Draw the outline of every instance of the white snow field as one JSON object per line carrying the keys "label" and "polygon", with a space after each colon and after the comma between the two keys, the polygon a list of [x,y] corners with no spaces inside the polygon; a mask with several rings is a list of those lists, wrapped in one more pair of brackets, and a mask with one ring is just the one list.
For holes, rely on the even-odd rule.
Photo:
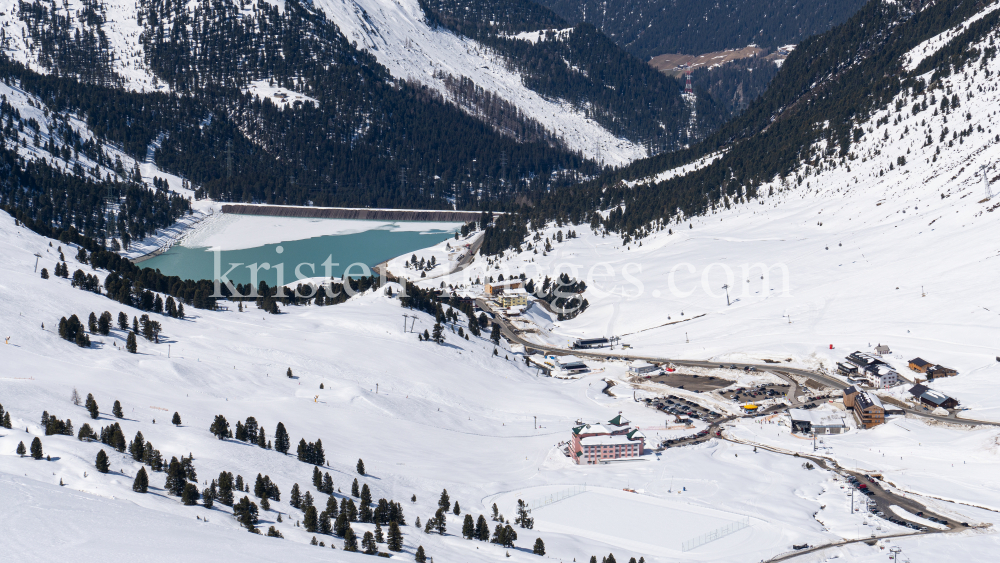
{"label": "white snow field", "polygon": [[[660,549],[681,551],[682,542],[740,520],[740,516],[694,506],[684,502],[675,502],[673,498],[661,499],[613,489],[592,489],[568,499],[535,510],[536,528],[542,531],[561,531],[614,541],[625,540],[634,544],[642,551],[641,544],[650,545],[645,549],[656,551]],[[761,540],[750,531],[727,536],[724,542],[712,546],[713,551],[725,544]],[[642,514],[641,518],[633,517]]]}
{"label": "white snow field", "polygon": [[[625,465],[575,467],[559,448],[575,419],[608,420],[621,411],[638,426],[652,430],[663,425],[663,416],[625,397],[602,395],[602,373],[571,381],[538,377],[505,348],[496,358],[487,339],[464,340],[448,330],[446,345],[418,342],[415,333],[402,334],[399,302],[377,291],[331,307],[287,307],[280,316],[262,315],[251,304],[245,312],[188,310],[186,320],[154,315],[164,326],[159,345],[141,340],[136,356],[122,351],[125,334],[93,335],[90,350],[61,340],[55,332],[59,317],[107,310],[133,317],[143,313],[70,286],[68,279],[42,279],[34,272],[35,252],[42,254],[40,267],[53,268],[58,245],[14,225],[13,218],[0,216],[0,332],[11,339],[1,347],[0,402],[11,415],[13,430],[0,430],[0,473],[54,487],[91,500],[93,520],[104,520],[106,498],[132,503],[137,511],[156,512],[150,519],[187,520],[219,534],[219,548],[240,532],[227,507],[186,507],[162,491],[164,474],[152,473],[150,494],[132,493],[131,485],[140,464],[102,444],[81,442],[70,436],[45,436],[39,423],[42,411],[72,421],[76,430],[86,421],[96,429],[118,421],[129,441],[138,430],[168,458],[193,453],[201,487],[225,469],[252,481],[258,472],[269,476],[282,490],[282,500],[261,514],[260,527],[276,526],[287,539],[252,539],[281,544],[309,542],[313,536],[294,524],[303,514],[286,503],[293,483],[312,493],[320,506],[326,499],[311,486],[312,467],[291,457],[236,441],[217,441],[207,430],[216,414],[224,414],[232,424],[253,415],[272,439],[279,420],[287,427],[293,441],[323,439],[338,498],[347,494],[355,477],[372,488],[373,497],[402,501],[406,515],[404,560],[419,546],[443,560],[489,561],[504,556],[506,549],[460,538],[461,517],[450,515],[447,536],[426,535],[412,525],[433,515],[441,488],[469,514],[488,514],[496,494],[537,486],[571,486],[582,482],[618,490],[641,482],[646,495],[662,499],[687,486],[678,499],[718,511],[752,516],[758,541],[727,560],[757,561],[800,541],[819,542],[837,539],[808,516],[820,508],[812,498],[830,475],[804,471],[793,458],[763,453],[755,456],[742,446],[719,444],[670,452]],[[570,531],[544,530],[521,530],[512,559],[531,561],[530,545],[542,536],[550,556],[564,560],[608,553],[665,561],[681,560],[676,546]],[[159,553],[179,555],[187,550],[171,535],[148,529],[139,517],[135,533]],[[41,534],[37,519],[24,519],[7,510],[2,517],[7,539]],[[51,461],[18,457],[16,446],[38,435]],[[90,420],[85,409],[69,402],[74,387],[83,397],[92,392],[101,409],[100,420]],[[724,542],[705,545],[692,553],[707,561],[733,548]],[[99,474],[93,460],[102,448],[111,456],[111,473]],[[499,500],[500,513],[512,519],[516,497]],[[115,419],[108,411],[115,400],[122,401],[125,418]],[[434,320],[420,312],[414,330],[429,329]],[[91,267],[73,262],[74,251],[63,245],[71,271]],[[353,469],[358,458],[364,459],[370,477],[359,477]],[[97,555],[81,549],[78,561],[96,560]],[[252,551],[249,559],[270,560],[266,551]],[[183,418],[179,428],[167,423],[175,411]],[[639,527],[648,514],[637,510],[631,515]],[[65,525],[82,526],[69,511]],[[358,536],[372,526],[354,524]],[[781,502],[761,502],[763,492]],[[284,376],[290,366],[295,379]]]}

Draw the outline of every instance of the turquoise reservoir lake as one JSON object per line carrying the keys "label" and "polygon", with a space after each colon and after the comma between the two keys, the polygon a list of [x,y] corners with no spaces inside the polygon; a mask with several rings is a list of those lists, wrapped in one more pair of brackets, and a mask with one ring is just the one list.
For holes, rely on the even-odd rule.
{"label": "turquoise reservoir lake", "polygon": [[[396,230],[384,227],[347,234],[328,235],[298,240],[283,241],[252,248],[220,251],[220,273],[225,274],[235,264],[241,264],[230,271],[227,276],[234,283],[251,283],[251,270],[247,265],[258,264],[257,281],[264,281],[273,287],[277,282],[277,264],[283,264],[283,281],[287,284],[297,280],[296,268],[301,264],[311,264],[314,268],[304,265],[299,268],[302,278],[326,276],[326,268],[323,264],[328,261],[335,264],[331,269],[331,277],[340,277],[351,264],[360,263],[371,267],[389,259],[433,245],[452,237],[457,230],[457,226],[451,229],[431,229],[422,231]],[[139,263],[139,267],[158,269],[165,275],[195,280],[215,278],[215,253],[206,247],[192,248],[176,245],[164,253]],[[350,275],[360,275],[361,269],[356,266],[350,271]],[[266,262],[271,269],[262,268]],[[375,224],[383,227],[385,222]]]}

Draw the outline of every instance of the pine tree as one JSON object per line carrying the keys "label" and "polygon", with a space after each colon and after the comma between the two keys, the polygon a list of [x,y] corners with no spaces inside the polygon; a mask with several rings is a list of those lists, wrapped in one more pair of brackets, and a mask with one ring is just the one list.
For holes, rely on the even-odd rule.
{"label": "pine tree", "polygon": [[283,538],[283,536],[274,526],[270,526],[266,534],[267,537]]}
{"label": "pine tree", "polygon": [[447,521],[446,510],[443,508],[439,508],[435,515],[434,520],[435,521],[434,526],[435,530],[440,534],[438,535],[443,535],[446,531]]}
{"label": "pine tree", "polygon": [[233,478],[231,473],[224,471],[220,473],[218,484],[219,488],[217,498],[222,505],[229,506],[233,506],[234,499],[233,490]]}
{"label": "pine tree", "polygon": [[309,447],[303,437],[298,444],[297,449],[297,459],[302,462],[308,462],[310,457]]}
{"label": "pine tree", "polygon": [[258,517],[258,510],[256,504],[250,501],[248,497],[244,496],[233,508],[233,513],[237,520],[251,532],[256,530],[255,526],[259,520]]}
{"label": "pine tree", "polygon": [[319,533],[326,535],[332,534],[332,524],[329,513],[324,511],[319,514],[318,527]]}
{"label": "pine tree", "polygon": [[122,408],[120,402],[117,400],[115,400],[112,410],[113,415],[117,418],[123,418],[124,416]]}
{"label": "pine tree", "polygon": [[274,446],[275,450],[283,454],[287,454],[290,446],[290,443],[288,435],[283,423],[279,422],[275,431]]}
{"label": "pine tree", "polygon": [[92,419],[97,419],[99,416],[99,409],[95,399],[92,394],[88,394],[87,399],[85,405]]}
{"label": "pine tree", "polygon": [[187,506],[196,505],[200,495],[196,484],[192,483],[186,483],[183,488],[181,496],[182,503]]}
{"label": "pine tree", "polygon": [[543,540],[541,538],[537,538],[534,544],[533,550],[533,554],[540,555],[538,556],[545,555],[545,548]]}
{"label": "pine tree", "polygon": [[465,539],[473,539],[475,532],[475,526],[473,518],[470,514],[466,514],[463,523],[462,534]]}
{"label": "pine tree", "polygon": [[432,338],[435,343],[440,344],[444,343],[444,335],[442,323],[438,322],[433,326],[432,333]]}
{"label": "pine tree", "polygon": [[133,354],[137,353],[137,342],[135,332],[129,332],[126,343],[126,349],[129,353],[133,353]]}
{"label": "pine tree", "polygon": [[181,464],[176,457],[172,457],[167,469],[167,474],[164,488],[173,496],[182,496],[186,482],[185,475]]}
{"label": "pine tree", "polygon": [[344,534],[344,551],[350,552],[354,552],[358,551],[358,545],[357,538],[352,528],[348,526]]}
{"label": "pine tree", "polygon": [[481,541],[488,541],[490,534],[489,526],[486,519],[483,515],[479,515],[476,523],[475,532],[475,538]]}
{"label": "pine tree", "polygon": [[461,510],[458,502],[456,501],[454,505],[453,514],[457,515],[456,516],[461,514]]}
{"label": "pine tree", "polygon": [[304,511],[303,525],[307,532],[314,533],[317,529],[317,512],[314,506],[308,506]]}
{"label": "pine tree", "polygon": [[23,457],[27,452],[27,451],[23,443],[23,441],[21,441],[16,449],[16,453],[20,456]]}
{"label": "pine tree", "polygon": [[446,489],[443,489],[438,504],[439,508],[445,510],[449,510],[451,505],[450,498],[448,494]]}
{"label": "pine tree", "polygon": [[387,548],[391,551],[397,552],[402,551],[403,543],[402,535],[399,527],[397,523],[393,521],[389,525],[387,540]]}
{"label": "pine tree", "polygon": [[128,330],[128,320],[127,316],[124,312],[120,312],[118,316],[118,326],[119,330],[123,331]]}
{"label": "pine tree", "polygon": [[261,498],[261,504],[260,506],[262,510],[266,511],[270,510],[270,504],[269,500],[267,496]]}
{"label": "pine tree", "polygon": [[299,485],[295,482],[291,490],[289,502],[290,505],[295,508],[299,508],[301,505],[301,497]]}
{"label": "pine tree", "polygon": [[30,453],[32,457],[36,460],[40,460],[43,456],[43,452],[41,440],[36,436],[32,441],[30,447]]}
{"label": "pine tree", "polygon": [[501,332],[500,327],[497,323],[493,323],[491,330],[491,340],[495,345],[499,345],[501,337]]}
{"label": "pine tree", "polygon": [[115,428],[111,436],[110,445],[115,448],[119,452],[125,452],[127,445],[126,441],[120,427],[116,422]]}
{"label": "pine tree", "polygon": [[321,466],[325,465],[325,453],[320,439],[317,439],[312,448],[312,460],[309,462]]}
{"label": "pine tree", "polygon": [[351,489],[351,495],[355,497],[360,497],[359,485],[357,480],[356,477],[353,481]]}
{"label": "pine tree", "polygon": [[374,555],[378,552],[378,548],[373,535],[371,531],[366,531],[363,536],[361,544],[362,545],[363,553],[370,555]]}
{"label": "pine tree", "polygon": [[171,422],[173,424],[176,426],[180,426],[182,423],[181,418],[178,412],[174,412]]}
{"label": "pine tree", "polygon": [[334,497],[331,491],[326,504],[326,512],[333,518],[337,518],[339,512],[337,500],[335,496]]}
{"label": "pine tree", "polygon": [[379,523],[376,523],[374,534],[374,538],[376,543],[385,543],[384,534],[383,536],[383,531]]}
{"label": "pine tree", "polygon": [[332,495],[334,491],[334,485],[331,477],[329,473],[325,473],[322,484],[322,491],[326,493]]}
{"label": "pine tree", "polygon": [[302,497],[301,505],[303,510],[309,507],[314,506],[314,502],[311,493],[307,490]]}
{"label": "pine tree", "polygon": [[257,446],[263,449],[270,449],[269,444],[266,438],[266,434],[264,428],[260,427],[257,432],[258,432],[257,441]]}
{"label": "pine tree", "polygon": [[322,475],[318,467],[314,466],[313,474],[312,476],[312,480],[314,487],[321,490],[322,488]]}
{"label": "pine tree", "polygon": [[364,462],[359,458],[358,462],[357,463],[356,469],[358,473],[359,474],[363,476],[366,475]]}
{"label": "pine tree", "polygon": [[139,472],[135,474],[135,481],[132,482],[132,490],[138,493],[145,493],[149,486],[149,477],[146,473],[146,467],[140,467]]}
{"label": "pine tree", "polygon": [[134,461],[141,462],[145,459],[145,440],[140,430],[136,435],[132,442],[129,443],[128,450]]}
{"label": "pine tree", "polygon": [[204,489],[202,493],[203,501],[203,506],[207,509],[212,509],[216,496],[215,483],[213,479],[211,486]]}
{"label": "pine tree", "polygon": [[514,522],[520,525],[520,527],[527,529],[532,529],[534,520],[530,515],[531,512],[524,500],[518,499],[517,508],[517,516]]}
{"label": "pine tree", "polygon": [[98,471],[102,473],[108,473],[109,469],[109,459],[105,451],[102,448],[98,453],[96,457],[95,465]]}
{"label": "pine tree", "polygon": [[210,432],[220,440],[224,439],[228,436],[229,428],[229,424],[222,414],[216,416],[210,428]]}
{"label": "pine tree", "polygon": [[350,525],[350,521],[348,520],[347,515],[343,510],[337,517],[334,523],[334,533],[339,537],[343,537],[347,529]]}
{"label": "pine tree", "polygon": [[41,273],[41,279],[49,279],[49,274],[47,269],[46,268],[42,268]]}
{"label": "pine tree", "polygon": [[616,563],[615,559],[613,555],[614,554],[609,553],[609,555],[605,558],[603,558],[604,563]]}
{"label": "pine tree", "polygon": [[415,554],[415,559],[416,563],[426,563],[427,558],[424,549],[421,544],[418,548]]}
{"label": "pine tree", "polygon": [[499,514],[498,507],[496,503],[495,502],[492,506],[492,520],[494,521],[498,521],[499,519]]}

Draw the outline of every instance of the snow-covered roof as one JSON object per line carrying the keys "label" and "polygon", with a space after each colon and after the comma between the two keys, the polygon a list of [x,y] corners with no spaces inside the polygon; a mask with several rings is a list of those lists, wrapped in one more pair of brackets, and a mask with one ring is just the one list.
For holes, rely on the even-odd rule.
{"label": "snow-covered roof", "polygon": [[585,424],[574,428],[573,427],[573,432],[577,434],[604,434],[609,435],[613,432],[606,427],[600,424]]}
{"label": "snow-covered roof", "polygon": [[799,422],[809,422],[812,426],[823,427],[841,427],[845,426],[842,415],[836,412],[827,410],[811,409],[791,409],[788,411],[792,420]]}
{"label": "snow-covered roof", "polygon": [[638,429],[634,429],[626,435],[630,440],[636,440],[640,438],[646,438],[646,435]]}
{"label": "snow-covered roof", "polygon": [[625,435],[603,435],[601,436],[595,436],[582,438],[580,441],[582,445],[614,445],[629,444],[634,443]]}
{"label": "snow-covered roof", "polygon": [[869,406],[874,406],[885,409],[880,399],[872,393],[866,391],[860,393],[856,399],[856,403],[862,408],[866,408]]}
{"label": "snow-covered roof", "polygon": [[630,421],[623,416],[619,412],[619,414],[608,422],[610,424],[616,426],[622,426],[629,425]]}
{"label": "snow-covered roof", "polygon": [[568,356],[556,357],[555,356],[555,360],[558,365],[563,368],[574,367],[587,367],[585,363],[579,358],[575,356],[571,355],[566,355]]}

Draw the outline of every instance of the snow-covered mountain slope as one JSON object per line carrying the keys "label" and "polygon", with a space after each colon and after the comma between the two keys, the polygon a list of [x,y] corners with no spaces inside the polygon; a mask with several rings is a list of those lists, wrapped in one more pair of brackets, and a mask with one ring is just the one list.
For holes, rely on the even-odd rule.
{"label": "snow-covered mountain slope", "polygon": [[[828,156],[802,163],[785,181],[777,178],[759,187],[760,199],[717,198],[709,215],[676,219],[642,240],[623,244],[621,238],[577,228],[578,238],[556,244],[556,232],[568,229],[549,224],[541,233],[555,248],[543,256],[542,245],[496,260],[479,260],[475,276],[525,273],[538,281],[561,270],[587,282],[588,309],[574,320],[552,323],[549,341],[563,345],[569,338],[619,335],[637,351],[677,358],[793,358],[806,365],[831,369],[848,352],[887,342],[895,352],[890,362],[912,378],[906,361],[918,356],[959,370],[961,376],[937,381],[934,387],[957,397],[969,410],[964,416],[1000,420],[1000,398],[991,382],[1000,372],[994,335],[1000,327],[1000,301],[981,287],[1000,265],[1000,245],[995,236],[1000,205],[1000,88],[996,82],[1000,59],[987,57],[918,94],[904,92],[856,128],[861,134],[847,158]],[[1000,38],[995,30],[972,48],[985,51]],[[821,141],[810,153],[824,156],[825,144]],[[986,176],[992,183],[992,199],[986,199]]]}
{"label": "snow-covered mountain slope", "polygon": [[[145,184],[152,187],[154,177],[166,180],[171,190],[187,197],[192,196],[192,190],[184,188],[184,180],[159,169],[152,160],[152,154],[156,147],[151,145],[146,159],[141,160],[131,157],[119,147],[95,134],[79,116],[72,113],[56,111],[37,96],[24,91],[18,85],[0,81],[0,98],[10,105],[19,115],[25,126],[16,128],[13,136],[4,138],[3,142],[6,147],[17,152],[26,162],[43,161],[64,174],[77,174],[90,180],[99,181],[110,176],[130,177],[137,168]],[[115,171],[120,161],[121,169]]]}
{"label": "snow-covered mountain slope", "polygon": [[646,153],[642,147],[625,139],[618,138],[566,102],[546,99],[524,86],[519,75],[507,69],[502,58],[472,39],[461,37],[443,28],[430,28],[417,0],[401,0],[390,2],[382,0],[318,0],[315,5],[337,24],[348,38],[372,53],[395,77],[416,80],[434,87],[447,97],[443,75],[466,76],[479,86],[512,103],[564,139],[569,147],[593,159],[600,156],[606,164],[616,166],[644,157]]}
{"label": "snow-covered mountain slope", "polygon": [[[96,49],[90,52],[79,51],[75,53],[82,58],[78,62],[92,69],[105,67],[109,74],[102,77],[105,84],[114,84],[135,91],[166,91],[166,86],[158,81],[146,63],[143,46],[138,38],[144,29],[137,17],[138,11],[135,0],[103,0],[99,2],[83,0],[70,0],[59,4],[40,2],[25,3],[18,0],[0,0],[0,21],[2,25],[2,41],[6,55],[38,72],[49,74],[58,68],[65,74],[76,75],[81,69],[68,68],[53,59],[31,35],[27,13],[44,14],[59,21],[48,29],[49,39],[57,32],[63,35],[63,49],[71,50],[87,44],[88,35]],[[97,49],[106,49],[111,56],[99,56]]]}
{"label": "snow-covered mountain slope", "polygon": [[[593,159],[599,156],[608,165],[621,165],[646,156],[646,151],[639,145],[615,136],[579,110],[560,100],[547,99],[526,87],[517,73],[508,69],[501,58],[473,40],[461,37],[445,29],[429,27],[417,0],[390,2],[376,0],[322,1],[315,4],[350,40],[371,53],[397,78],[415,80],[433,87],[446,98],[451,97],[444,85],[444,76],[465,77],[512,104],[564,140],[568,147]],[[139,19],[140,7],[136,0],[112,0],[100,3],[75,0],[53,9],[44,3],[28,4],[4,0],[0,4],[0,20],[3,24],[5,49],[14,59],[39,72],[80,74],[38,39],[58,29],[70,46],[81,44],[71,38],[98,34],[102,41],[94,41],[93,52],[81,50],[80,55],[98,58],[92,66],[107,69],[99,81],[136,91],[168,91],[168,87],[149,67],[140,36],[147,29]],[[255,17],[255,3],[241,3],[240,16],[249,20]],[[29,26],[32,22],[41,30],[34,37]],[[42,12],[59,23],[40,16]],[[282,10],[283,2],[272,3]]]}
{"label": "snow-covered mountain slope", "polygon": [[[259,542],[308,544],[314,536],[328,545],[325,557],[343,561],[342,539],[304,531],[302,511],[287,504],[295,482],[322,507],[328,498],[312,485],[312,466],[285,455],[234,440],[218,441],[208,430],[217,413],[233,424],[253,415],[272,441],[278,421],[288,429],[293,445],[301,438],[323,441],[338,500],[349,497],[353,479],[371,488],[373,497],[401,501],[405,514],[403,560],[411,559],[418,545],[438,560],[497,561],[536,561],[530,551],[536,537],[544,539],[548,556],[565,561],[609,553],[655,561],[691,560],[679,550],[683,541],[746,516],[752,526],[699,552],[697,560],[756,561],[788,548],[789,542],[823,542],[839,538],[808,517],[821,505],[820,493],[833,486],[829,473],[803,471],[795,458],[763,454],[745,464],[747,447],[718,443],[615,466],[575,466],[561,448],[575,420],[606,421],[621,411],[654,440],[683,435],[693,430],[664,426],[662,415],[633,401],[631,392],[619,397],[603,394],[604,378],[622,378],[624,364],[594,365],[595,372],[573,382],[540,377],[504,346],[496,357],[487,336],[466,340],[446,329],[446,345],[418,341],[415,334],[401,332],[399,300],[377,291],[328,307],[287,307],[281,315],[262,315],[251,303],[245,311],[190,311],[185,320],[152,314],[163,325],[159,344],[140,340],[136,356],[124,351],[125,333],[114,328],[109,336],[91,335],[92,347],[84,349],[59,338],[55,329],[61,316],[107,310],[133,317],[143,314],[58,278],[42,279],[34,271],[35,252],[42,254],[40,267],[52,267],[58,245],[19,227],[7,216],[0,217],[0,331],[11,339],[0,348],[5,368],[0,375],[0,403],[11,416],[12,430],[0,429],[0,487],[33,506],[28,512],[4,511],[0,520],[7,531],[0,543],[6,552],[23,552],[23,539],[37,533],[37,514],[77,534],[89,533],[89,519],[102,519],[124,503],[140,545],[165,556],[182,554],[194,544],[223,549],[242,534],[228,507],[186,506],[163,490],[164,473],[151,472],[149,494],[131,491],[140,464],[104,444],[80,441],[70,436],[45,436],[39,422],[43,410],[80,428],[86,422],[97,430],[117,422],[129,441],[138,431],[166,457],[193,454],[200,489],[224,470],[254,482],[256,474],[267,475],[281,489],[281,501],[260,512],[260,530],[275,526],[286,539],[254,538],[241,551],[249,561],[271,560],[271,543],[250,554]],[[460,538],[463,514],[489,515],[494,502],[508,519],[518,498],[530,501],[586,483],[590,500],[572,512],[537,509],[535,530],[518,528],[517,550]],[[446,535],[426,534],[413,525],[434,515],[441,488],[461,505],[462,517],[449,513]],[[102,412],[96,421],[69,400],[74,389],[94,396]],[[49,459],[35,460],[15,454],[19,442],[27,445],[38,436]],[[102,449],[110,456],[110,473],[98,473],[93,460]],[[196,525],[201,531],[191,545],[171,536]],[[759,503],[763,489],[787,499],[778,506]],[[672,531],[649,528],[649,518],[669,518]],[[414,331],[429,329],[434,318],[418,312]],[[140,547],[128,542],[106,552],[131,555]],[[76,560],[96,560],[100,554],[86,544]],[[74,252],[63,244],[70,270],[91,268],[73,261]],[[372,524],[352,523],[357,536],[373,529]],[[116,399],[123,405],[122,419],[109,413]],[[366,477],[354,471],[358,457],[365,461]],[[642,487],[640,500],[620,489]],[[183,421],[178,427],[168,423],[176,411]],[[595,524],[612,533],[595,533]],[[60,551],[39,551],[45,558]]]}

